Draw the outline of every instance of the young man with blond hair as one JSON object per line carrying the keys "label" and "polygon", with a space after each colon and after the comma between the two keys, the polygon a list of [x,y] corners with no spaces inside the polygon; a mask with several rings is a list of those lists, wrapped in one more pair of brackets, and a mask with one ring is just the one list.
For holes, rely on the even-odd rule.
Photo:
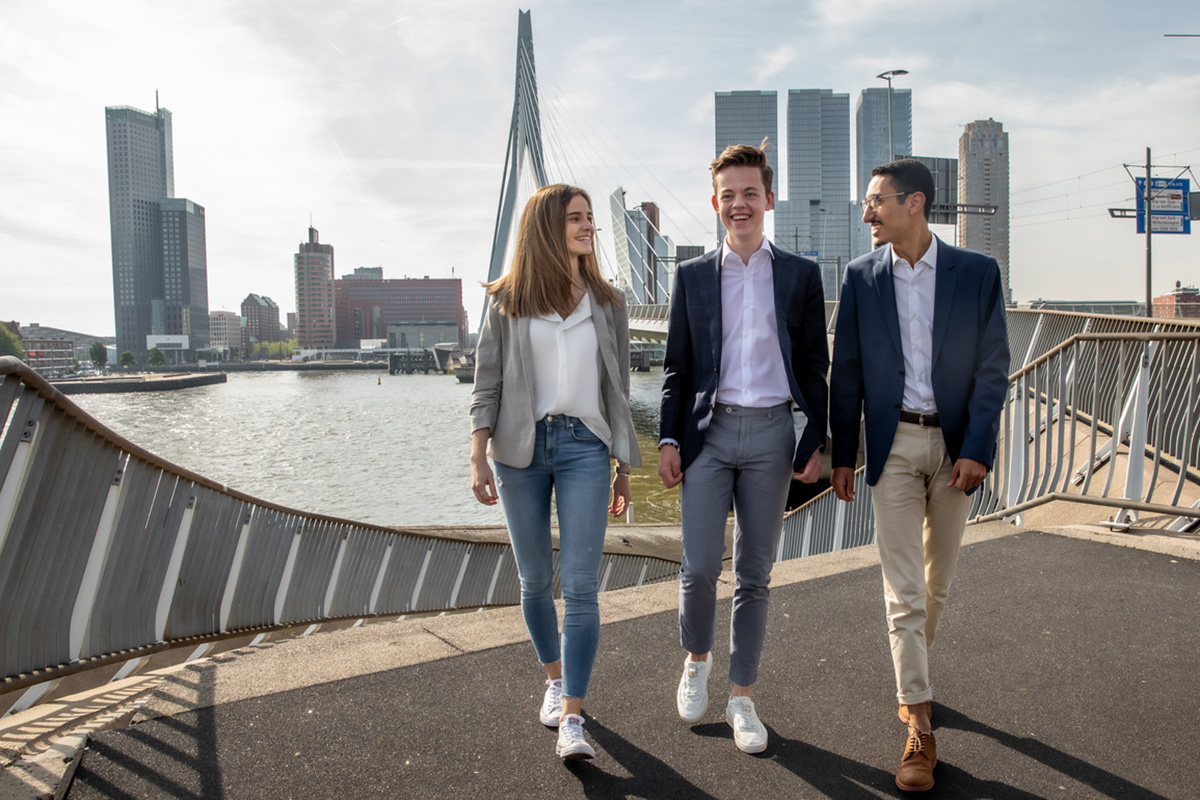
{"label": "young man with blond hair", "polygon": [[680,717],[690,723],[700,722],[708,706],[707,682],[715,633],[716,587],[725,550],[725,531],[730,505],[734,508],[733,565],[735,584],[732,610],[729,676],[732,686],[725,713],[737,747],[747,753],[763,752],[768,736],[751,699],[766,631],[770,577],[791,479],[817,481],[826,424],[828,354],[822,285],[818,265],[773,246],[763,235],[764,215],[773,208],[772,173],[762,146],[732,145],[712,162],[713,204],[727,232],[718,249],[677,266],[671,294],[661,407],[659,475],[667,489],[681,484],[683,558],[680,573],[680,637],[687,655],[676,699]]}

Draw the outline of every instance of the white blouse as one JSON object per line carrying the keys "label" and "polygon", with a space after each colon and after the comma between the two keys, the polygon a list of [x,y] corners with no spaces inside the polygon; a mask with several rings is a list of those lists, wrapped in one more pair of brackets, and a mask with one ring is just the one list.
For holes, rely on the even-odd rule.
{"label": "white blouse", "polygon": [[578,417],[603,441],[611,447],[611,430],[606,421],[600,391],[601,357],[592,316],[592,308],[589,295],[585,293],[576,307],[566,319],[554,312],[530,319],[530,335],[533,365],[533,401],[534,419],[539,420],[546,416],[563,414]]}

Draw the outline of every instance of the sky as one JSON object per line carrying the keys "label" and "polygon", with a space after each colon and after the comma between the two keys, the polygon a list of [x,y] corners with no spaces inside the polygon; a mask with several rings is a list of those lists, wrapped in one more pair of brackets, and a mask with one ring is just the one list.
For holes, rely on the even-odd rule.
{"label": "sky", "polygon": [[[518,10],[530,9],[550,178],[582,185],[592,193],[600,229],[611,228],[607,197],[621,184],[630,206],[649,200],[661,206],[663,231],[678,243],[713,244],[708,163],[713,157],[713,92],[750,89],[828,88],[856,99],[886,69],[908,69],[893,85],[913,90],[913,147],[918,154],[955,157],[963,124],[993,117],[1009,132],[1012,206],[1011,283],[1015,299],[1142,300],[1145,296],[1145,244],[1131,220],[1110,219],[1108,207],[1132,207],[1135,190],[1123,163],[1143,173],[1147,146],[1165,178],[1200,160],[1200,38],[1165,38],[1168,33],[1200,34],[1200,5],[1191,0],[1152,3],[898,0],[741,2],[541,2],[531,7],[481,0],[342,0],[208,0],[198,3],[68,0],[0,0],[0,318],[103,335],[114,334],[104,108],[123,104],[153,112],[156,99],[173,113],[176,194],[206,207],[209,309],[237,310],[248,293],[271,296],[284,312],[295,310],[292,257],[311,223],[335,250],[337,276],[361,266],[383,266],[385,277],[460,277],[472,330],[482,306],[513,101]],[[1200,283],[1200,226],[1193,236],[1153,236],[1153,294]]]}

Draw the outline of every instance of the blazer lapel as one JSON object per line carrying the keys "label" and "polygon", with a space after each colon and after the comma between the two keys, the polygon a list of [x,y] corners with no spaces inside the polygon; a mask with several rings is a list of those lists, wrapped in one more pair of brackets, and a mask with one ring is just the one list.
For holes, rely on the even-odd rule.
{"label": "blazer lapel", "polygon": [[612,303],[605,306],[600,306],[594,294],[589,290],[589,300],[591,304],[593,325],[603,363],[608,374],[614,378],[619,374],[616,359],[615,345],[611,330]]}
{"label": "blazer lapel", "polygon": [[780,264],[781,259],[777,250],[772,246],[774,257],[771,264],[773,277],[774,302],[777,327],[777,334],[786,370],[790,376],[791,370],[790,341],[787,328],[789,309],[793,306],[791,301],[794,291],[797,278],[797,270],[787,268]]}
{"label": "blazer lapel", "polygon": [[936,364],[943,344],[954,297],[954,293],[957,277],[957,264],[953,251],[938,239],[937,248],[937,264],[935,276],[935,302],[932,337],[932,364]]}
{"label": "blazer lapel", "polygon": [[880,301],[884,322],[893,342],[896,352],[903,353],[903,348],[900,333],[893,277],[891,267],[890,248],[882,247],[877,250],[878,256],[871,274]]}
{"label": "blazer lapel", "polygon": [[532,408],[532,400],[534,396],[534,388],[532,383],[533,373],[533,367],[532,348],[530,334],[530,317],[526,316],[516,318],[517,332],[523,375]]}
{"label": "blazer lapel", "polygon": [[697,277],[701,283],[700,290],[705,310],[709,316],[709,331],[714,369],[719,369],[721,364],[721,350],[723,329],[721,288],[719,267],[722,248],[718,247],[711,260],[704,265],[704,269],[697,271]]}

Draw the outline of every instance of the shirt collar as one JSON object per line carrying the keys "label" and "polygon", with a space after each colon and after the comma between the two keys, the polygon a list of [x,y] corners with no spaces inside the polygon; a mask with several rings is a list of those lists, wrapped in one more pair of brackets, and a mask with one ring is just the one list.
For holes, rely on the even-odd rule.
{"label": "shirt collar", "polygon": [[[936,271],[937,261],[937,246],[938,240],[936,236],[932,236],[930,246],[926,251],[918,260],[917,264],[911,266],[915,269],[918,264],[925,263],[929,268]],[[888,245],[892,264],[894,266],[897,260],[903,260],[898,258],[893,246],[890,242]]]}
{"label": "shirt collar", "polygon": [[[741,260],[728,244],[728,234],[722,244],[720,258],[720,264],[723,266],[728,262],[731,256],[737,258],[737,263],[741,263]],[[758,249],[750,255],[752,260],[755,253],[761,252],[765,251],[768,257],[773,261],[774,253],[769,243],[768,238],[764,235]],[[743,266],[749,266],[748,264]]]}

